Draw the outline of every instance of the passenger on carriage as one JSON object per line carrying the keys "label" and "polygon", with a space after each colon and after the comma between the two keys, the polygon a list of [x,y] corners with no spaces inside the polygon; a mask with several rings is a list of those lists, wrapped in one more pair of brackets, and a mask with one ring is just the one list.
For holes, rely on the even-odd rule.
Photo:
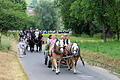
{"label": "passenger on carriage", "polygon": [[42,37],[42,42],[44,45],[44,37]]}
{"label": "passenger on carriage", "polygon": [[64,39],[64,36],[61,36],[61,39]]}
{"label": "passenger on carriage", "polygon": [[52,39],[50,41],[49,54],[50,56],[51,54],[51,52],[54,47],[54,43],[55,44],[57,40],[55,35],[52,35]]}
{"label": "passenger on carriage", "polygon": [[57,35],[55,35],[56,39],[56,43],[58,40]]}
{"label": "passenger on carriage", "polygon": [[51,38],[52,40],[52,35],[48,35],[50,36],[47,38],[45,49],[47,51],[49,51],[50,44]]}
{"label": "passenger on carriage", "polygon": [[49,35],[49,36],[46,42],[48,44],[50,44],[51,38],[52,40],[52,35]]}

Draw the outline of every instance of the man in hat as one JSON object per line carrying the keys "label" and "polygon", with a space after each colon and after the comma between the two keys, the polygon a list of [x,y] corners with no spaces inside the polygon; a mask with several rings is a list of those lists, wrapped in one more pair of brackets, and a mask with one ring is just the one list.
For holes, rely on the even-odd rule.
{"label": "man in hat", "polygon": [[65,45],[66,47],[67,45],[70,46],[71,45],[70,40],[71,39],[69,39],[67,34],[64,34],[63,41],[64,39]]}

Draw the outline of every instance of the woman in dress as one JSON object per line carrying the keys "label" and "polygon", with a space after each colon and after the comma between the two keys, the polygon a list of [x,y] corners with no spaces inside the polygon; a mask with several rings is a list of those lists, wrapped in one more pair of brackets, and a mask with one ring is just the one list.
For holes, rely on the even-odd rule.
{"label": "woman in dress", "polygon": [[52,39],[50,41],[50,46],[49,51],[49,55],[51,55],[51,52],[54,47],[54,45],[56,41],[56,36],[54,35],[52,35]]}

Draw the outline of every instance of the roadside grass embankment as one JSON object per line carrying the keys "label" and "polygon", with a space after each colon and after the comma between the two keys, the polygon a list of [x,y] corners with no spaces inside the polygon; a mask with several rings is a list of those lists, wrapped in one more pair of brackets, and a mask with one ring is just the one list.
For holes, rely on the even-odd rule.
{"label": "roadside grass embankment", "polygon": [[[104,41],[102,39],[94,38],[86,37],[88,38],[82,37],[77,37],[70,35],[69,36],[69,37],[72,43],[73,42],[75,41],[78,42],[81,49],[81,54],[82,56],[85,60],[86,61],[90,64],[96,66],[102,67],[113,72],[115,72],[119,74],[120,74],[120,41],[112,40],[113,39],[108,39],[108,40],[105,44]],[[47,39],[49,35],[45,34],[43,35],[45,38],[45,42],[46,40]],[[57,36],[59,39],[61,35],[64,35],[62,34],[57,34]]]}
{"label": "roadside grass embankment", "polygon": [[3,35],[2,36],[2,40],[1,44],[2,44],[0,52],[0,80],[28,80],[28,79],[21,66],[20,61],[17,54],[17,42],[14,38],[13,40],[13,36],[11,35],[7,37]]}

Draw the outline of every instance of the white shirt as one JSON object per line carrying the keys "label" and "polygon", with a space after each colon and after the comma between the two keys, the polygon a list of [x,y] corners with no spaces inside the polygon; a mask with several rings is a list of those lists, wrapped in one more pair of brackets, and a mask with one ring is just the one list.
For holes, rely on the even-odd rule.
{"label": "white shirt", "polygon": [[47,40],[47,44],[49,44],[51,41],[52,40],[48,38]]}
{"label": "white shirt", "polygon": [[65,46],[70,45],[70,39],[68,39],[68,45],[67,43],[67,39],[65,39]]}
{"label": "white shirt", "polygon": [[35,33],[36,38],[38,38],[39,34],[39,32],[37,30]]}

